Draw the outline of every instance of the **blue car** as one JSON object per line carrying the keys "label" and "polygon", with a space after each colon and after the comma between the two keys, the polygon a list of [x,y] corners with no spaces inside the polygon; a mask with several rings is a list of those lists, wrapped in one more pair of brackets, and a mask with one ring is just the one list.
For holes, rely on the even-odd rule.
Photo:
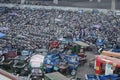
{"label": "blue car", "polygon": [[112,80],[120,80],[120,76],[119,78],[117,75],[101,75],[100,78],[100,80],[109,80],[107,79]]}
{"label": "blue car", "polygon": [[120,46],[118,45],[116,45],[112,50],[112,52],[118,52],[119,54],[120,50]]}
{"label": "blue car", "polygon": [[85,74],[85,80],[101,80],[98,78],[100,77],[94,74]]}
{"label": "blue car", "polygon": [[72,75],[76,75],[77,70],[78,68],[79,62],[79,58],[77,54],[72,53],[67,56],[67,60],[69,67],[68,68],[71,74]]}
{"label": "blue car", "polygon": [[57,54],[52,53],[48,53],[45,58],[44,60],[44,64],[45,72],[48,73],[55,71],[54,70],[54,69],[57,70],[57,69],[56,65],[59,64],[59,55]]}
{"label": "blue car", "polygon": [[96,40],[96,45],[99,46],[103,46],[105,42],[104,39],[100,39],[100,38]]}
{"label": "blue car", "polygon": [[96,41],[96,45],[97,49],[104,48],[105,42],[105,40],[100,38],[99,37]]}

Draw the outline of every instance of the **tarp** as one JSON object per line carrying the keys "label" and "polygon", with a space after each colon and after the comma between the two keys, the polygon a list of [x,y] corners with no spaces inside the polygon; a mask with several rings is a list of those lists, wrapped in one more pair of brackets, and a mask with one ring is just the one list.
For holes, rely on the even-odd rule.
{"label": "tarp", "polygon": [[89,45],[81,41],[75,41],[73,42],[83,47],[88,47]]}
{"label": "tarp", "polygon": [[5,34],[0,32],[0,38],[2,38],[6,36]]}

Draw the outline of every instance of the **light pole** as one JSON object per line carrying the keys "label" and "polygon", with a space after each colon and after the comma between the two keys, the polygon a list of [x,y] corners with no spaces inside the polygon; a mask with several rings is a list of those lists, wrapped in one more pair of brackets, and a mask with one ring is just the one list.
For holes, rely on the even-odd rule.
{"label": "light pole", "polygon": [[55,4],[58,4],[58,0],[53,0],[54,5]]}
{"label": "light pole", "polygon": [[96,0],[99,2],[101,2],[101,0]]}
{"label": "light pole", "polygon": [[89,0],[91,2],[94,0]]}
{"label": "light pole", "polygon": [[25,2],[25,0],[21,0],[21,4],[24,4]]}
{"label": "light pole", "polygon": [[[101,2],[101,0],[96,0],[99,2]],[[91,2],[94,0],[89,0]]]}
{"label": "light pole", "polygon": [[112,0],[111,5],[111,10],[114,11],[115,11],[115,9],[116,3],[115,5],[115,0]]}

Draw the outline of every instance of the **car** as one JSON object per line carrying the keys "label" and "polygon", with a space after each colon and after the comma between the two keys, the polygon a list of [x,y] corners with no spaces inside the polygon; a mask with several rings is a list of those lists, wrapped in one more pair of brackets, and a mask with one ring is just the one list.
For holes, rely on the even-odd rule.
{"label": "car", "polygon": [[119,54],[120,50],[120,45],[118,44],[114,46],[113,49],[110,50],[113,52],[118,52]]}
{"label": "car", "polygon": [[16,56],[14,59],[14,63],[13,68],[15,73],[17,74],[24,75],[25,71],[25,69],[26,69],[28,64],[30,60],[30,58],[32,55],[32,51],[30,50],[22,50],[20,55]]}

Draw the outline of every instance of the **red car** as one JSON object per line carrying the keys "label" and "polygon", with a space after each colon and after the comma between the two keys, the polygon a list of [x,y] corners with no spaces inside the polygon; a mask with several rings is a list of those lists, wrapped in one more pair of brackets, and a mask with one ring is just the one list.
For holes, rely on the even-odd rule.
{"label": "red car", "polygon": [[49,44],[49,49],[58,48],[60,44],[60,42],[58,41],[50,41]]}

